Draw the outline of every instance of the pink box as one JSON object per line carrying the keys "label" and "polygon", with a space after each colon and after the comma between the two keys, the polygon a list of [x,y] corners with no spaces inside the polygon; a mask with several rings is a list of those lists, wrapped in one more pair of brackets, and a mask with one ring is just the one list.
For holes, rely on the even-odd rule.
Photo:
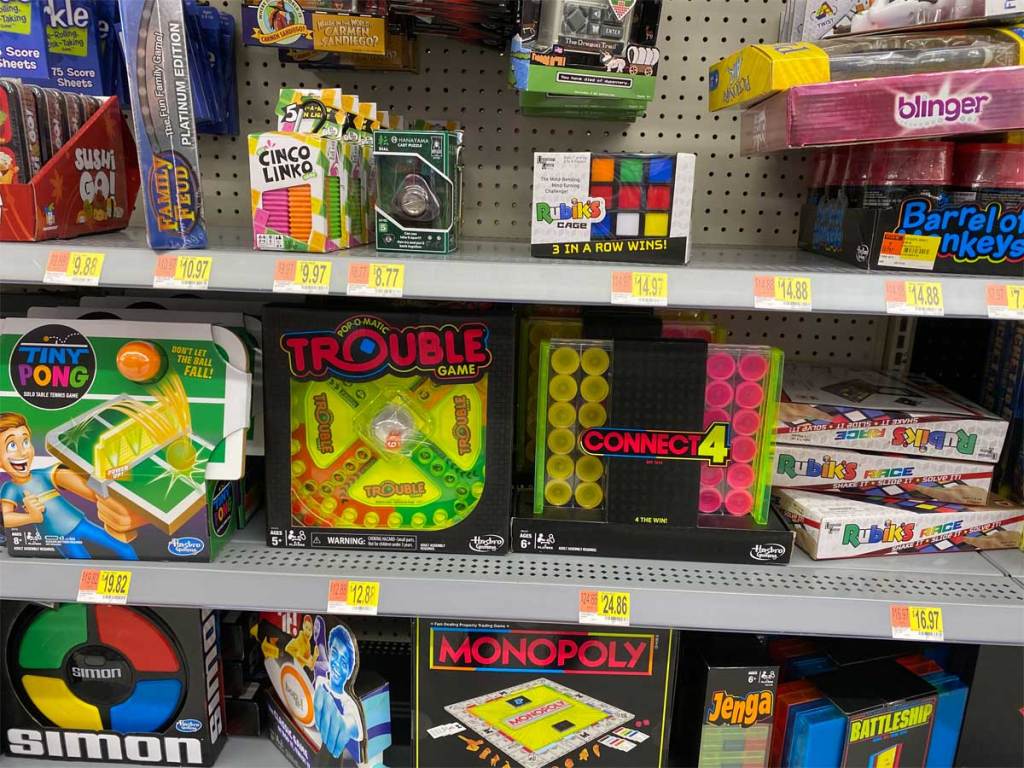
{"label": "pink box", "polygon": [[936,73],[923,73],[905,76],[845,81],[797,86],[769,98],[742,113],[741,153],[752,154],[804,147],[1006,131],[1024,128],[1024,66]]}

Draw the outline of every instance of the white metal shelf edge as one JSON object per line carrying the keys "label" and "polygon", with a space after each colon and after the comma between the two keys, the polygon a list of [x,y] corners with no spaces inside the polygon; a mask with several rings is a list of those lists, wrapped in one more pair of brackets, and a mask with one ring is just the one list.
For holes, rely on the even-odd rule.
{"label": "white metal shelf edge", "polygon": [[[664,626],[691,629],[812,634],[883,638],[890,636],[889,606],[894,603],[943,607],[947,641],[1024,645],[1024,587],[982,556],[967,553],[916,557],[911,565],[902,558],[884,558],[871,563],[815,563],[799,556],[788,568],[585,558],[547,558],[519,555],[494,558],[272,549],[257,543],[232,542],[215,564],[161,563],[117,563],[115,568],[132,570],[131,602],[144,605],[195,605],[239,609],[325,611],[329,580],[342,577],[380,582],[382,616],[431,616],[519,621],[576,622],[580,588],[628,590],[632,597],[632,623],[637,626]],[[83,562],[9,558],[0,555],[0,599],[75,600]]]}
{"label": "white metal shelf edge", "polygon": [[[527,243],[504,241],[467,241],[459,251],[447,257],[401,257],[364,248],[338,254],[308,255],[251,251],[246,230],[224,230],[211,249],[198,253],[214,257],[209,290],[271,293],[277,259],[302,257],[332,262],[331,294],[345,295],[349,264],[356,262],[405,262],[405,298],[603,305],[610,303],[611,273],[618,270],[664,271],[669,277],[669,305],[674,307],[754,309],[754,275],[761,274],[810,276],[814,312],[885,314],[885,281],[895,279],[923,279],[923,275],[898,272],[870,272],[794,249],[750,247],[696,246],[689,266],[672,267],[531,258]],[[152,288],[157,253],[149,249],[139,229],[58,244],[52,242],[5,244],[4,249],[9,255],[0,262],[1,282],[41,284],[50,252],[68,247],[106,253],[101,286],[112,288]],[[998,279],[937,274],[926,277],[943,285],[946,317],[986,317],[986,285]],[[1024,283],[1003,278],[997,281]]]}

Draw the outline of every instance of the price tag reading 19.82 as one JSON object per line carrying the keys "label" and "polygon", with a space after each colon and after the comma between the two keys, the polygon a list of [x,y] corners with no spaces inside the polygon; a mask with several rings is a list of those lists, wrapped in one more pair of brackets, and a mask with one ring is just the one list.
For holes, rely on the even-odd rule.
{"label": "price tag reading 19.82", "polygon": [[126,605],[131,584],[132,575],[130,571],[103,570],[87,568],[81,572],[77,601],[84,602],[117,605]]}

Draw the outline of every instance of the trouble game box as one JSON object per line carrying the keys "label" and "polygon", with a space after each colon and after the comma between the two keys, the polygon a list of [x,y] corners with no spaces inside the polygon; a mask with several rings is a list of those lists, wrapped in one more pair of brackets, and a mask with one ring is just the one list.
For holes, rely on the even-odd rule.
{"label": "trouble game box", "polygon": [[264,314],[264,376],[268,503],[268,543],[272,546],[394,550],[455,553],[501,553],[507,549],[510,494],[513,388],[513,327],[510,313],[460,315],[419,312],[302,311],[272,308]]}
{"label": "trouble game box", "polygon": [[244,343],[230,329],[206,324],[41,318],[9,319],[0,326],[0,496],[10,554],[18,556],[167,560],[171,559],[212,560],[235,529],[235,487],[244,472],[246,435],[250,420],[250,361]]}
{"label": "trouble game box", "polygon": [[414,767],[452,768],[485,765],[531,768],[591,764],[605,766],[663,766],[667,753],[675,673],[676,637],[672,630],[606,629],[591,632],[577,626],[495,623],[420,618],[415,623],[413,726]]}

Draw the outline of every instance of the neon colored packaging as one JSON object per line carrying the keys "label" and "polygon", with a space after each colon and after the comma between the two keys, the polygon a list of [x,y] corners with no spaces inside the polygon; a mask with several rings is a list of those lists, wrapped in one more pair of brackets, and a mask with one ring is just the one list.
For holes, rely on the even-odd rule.
{"label": "neon colored packaging", "polygon": [[132,109],[141,171],[149,245],[155,249],[206,248],[207,242],[198,159],[197,128],[194,112],[188,53],[185,43],[186,29],[181,0],[119,0]]}
{"label": "neon colored packaging", "polygon": [[50,74],[46,51],[45,33],[46,19],[40,0],[5,0],[0,7],[0,77],[21,78],[35,80],[46,80]]}
{"label": "neon colored packaging", "polygon": [[782,91],[801,85],[929,73],[1019,66],[1024,63],[1024,33],[1011,28],[997,28],[873,35],[827,40],[817,43],[748,45],[711,66],[709,72],[709,106],[712,111],[749,105]]}
{"label": "neon colored packaging", "polygon": [[348,246],[347,218],[343,213],[348,196],[347,177],[340,170],[339,142],[333,139],[288,132],[268,132],[249,135],[249,151],[254,247],[261,250],[326,253]]}

